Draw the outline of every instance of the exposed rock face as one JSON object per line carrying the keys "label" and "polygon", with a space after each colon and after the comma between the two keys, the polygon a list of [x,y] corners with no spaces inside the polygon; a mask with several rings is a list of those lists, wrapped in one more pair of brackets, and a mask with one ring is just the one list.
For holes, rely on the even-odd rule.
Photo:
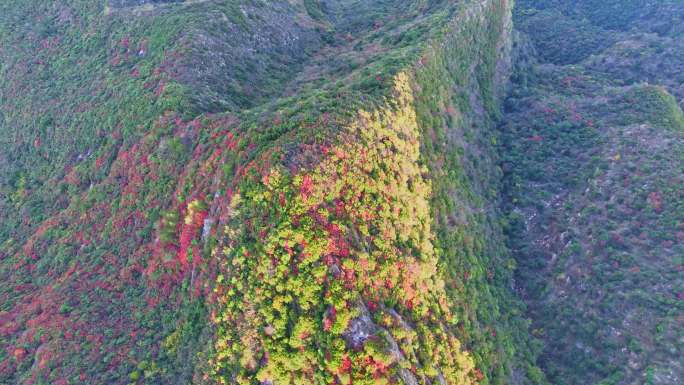
{"label": "exposed rock face", "polygon": [[366,340],[377,333],[378,329],[377,325],[374,324],[365,306],[361,306],[362,312],[360,316],[351,321],[347,331],[345,334],[345,338],[349,346],[353,349],[358,350],[362,349]]}
{"label": "exposed rock face", "polygon": [[[394,337],[385,329],[373,322],[369,310],[362,302],[356,305],[360,312],[359,316],[351,321],[347,330],[344,335],[345,340],[348,346],[354,350],[362,350],[365,343],[372,338],[379,338],[384,339],[389,354],[391,355],[393,363],[398,363],[405,362],[406,359]],[[404,385],[419,385],[418,379],[412,372],[400,366],[398,373]],[[406,330],[412,329],[394,309],[388,309],[388,313]],[[444,378],[440,375],[439,379],[440,383],[444,383]]]}

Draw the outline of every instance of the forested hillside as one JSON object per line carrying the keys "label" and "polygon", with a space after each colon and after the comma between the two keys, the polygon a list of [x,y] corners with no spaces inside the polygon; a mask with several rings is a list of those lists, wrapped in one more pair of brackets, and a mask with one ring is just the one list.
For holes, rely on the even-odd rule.
{"label": "forested hillside", "polygon": [[684,98],[684,5],[681,1],[431,0],[20,0],[0,2],[0,385],[94,384],[385,385],[680,384],[684,379]]}
{"label": "forested hillside", "polygon": [[498,219],[500,172],[496,166],[494,123],[510,68],[511,38],[511,4],[506,1],[204,1],[169,2],[64,0],[55,2],[10,2],[1,4],[2,76],[1,229],[0,382],[9,384],[142,383],[309,384],[391,384],[543,383],[519,303],[510,290],[513,267]]}
{"label": "forested hillside", "polygon": [[510,245],[518,261],[517,283],[533,320],[532,334],[544,341],[540,362],[553,384],[677,384],[684,381],[684,114],[684,67],[682,23],[684,4],[678,1],[595,1],[563,2],[518,0],[515,23],[523,33],[513,95],[506,101],[506,113],[502,126],[501,152],[504,164]]}

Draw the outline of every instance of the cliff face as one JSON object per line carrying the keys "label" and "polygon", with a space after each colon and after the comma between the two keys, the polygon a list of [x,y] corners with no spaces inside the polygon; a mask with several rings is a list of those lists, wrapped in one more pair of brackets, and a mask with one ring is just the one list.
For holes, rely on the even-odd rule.
{"label": "cliff face", "polygon": [[0,226],[1,322],[0,379],[1,383],[232,383],[248,384],[371,383],[444,384],[541,382],[519,306],[510,291],[513,262],[506,249],[497,215],[500,172],[496,165],[494,124],[510,65],[511,5],[508,1],[244,1],[170,2],[99,2],[66,0],[47,4],[16,2],[0,6],[2,137],[13,139],[2,143],[0,208],[7,219]]}

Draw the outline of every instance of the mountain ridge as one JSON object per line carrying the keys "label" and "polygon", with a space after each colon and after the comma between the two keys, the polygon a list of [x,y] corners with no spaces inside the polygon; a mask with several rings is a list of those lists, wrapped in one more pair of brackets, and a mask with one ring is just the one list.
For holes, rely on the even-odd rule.
{"label": "mountain ridge", "polygon": [[0,4],[0,360],[0,384],[407,384],[414,385],[459,384],[678,384],[681,377],[684,230],[681,149],[684,126],[680,21],[684,10],[677,1],[629,2],[583,0],[572,6],[555,0],[281,0],[148,1],[144,0],[61,0],[54,2],[7,2]]}
{"label": "mountain ridge", "polygon": [[[229,382],[333,381],[392,381],[401,377],[407,383],[504,381],[512,369],[519,321],[494,318],[484,307],[496,308],[499,301],[514,301],[505,288],[510,271],[479,271],[485,245],[466,226],[471,223],[501,233],[474,210],[456,222],[436,226],[460,227],[459,233],[440,231],[439,241],[451,245],[435,253],[429,223],[429,185],[425,167],[441,168],[439,157],[418,159],[440,143],[420,144],[421,131],[432,130],[433,141],[446,137],[442,125],[467,120],[490,128],[501,83],[506,76],[509,51],[510,5],[507,1],[401,3],[402,14],[392,10],[392,0],[373,5],[382,19],[349,13],[355,2],[339,2],[340,8],[326,11],[346,17],[338,35],[326,31],[326,22],[315,21],[306,3],[282,4],[245,1],[192,4],[145,10],[137,16],[110,12],[106,17],[151,28],[167,23],[171,33],[161,30],[166,42],[125,36],[115,41],[110,64],[126,77],[160,77],[150,95],[167,101],[141,134],[123,132],[108,156],[84,154],[65,177],[70,203],[41,225],[25,244],[4,243],[5,311],[5,350],[3,375],[11,382],[129,381],[200,382],[216,379]],[[241,72],[272,81],[258,72],[291,74],[304,68],[272,61],[291,51],[296,64],[317,50],[326,38],[332,60],[346,57],[347,65],[297,81],[281,101],[263,94],[264,104],[202,104],[228,89],[221,79],[237,79],[240,71],[212,81],[215,68],[182,63],[185,59],[202,61],[220,68],[238,58],[230,52],[249,53],[238,62],[260,61],[260,66]],[[312,35],[313,52],[293,50],[272,57],[273,46],[251,26],[250,14],[261,18],[276,17],[270,6],[300,21],[291,31]],[[220,33],[246,32],[265,44],[263,52],[216,45],[222,39],[176,27],[207,12],[213,13],[221,3],[225,20],[238,26]],[[437,100],[427,91],[440,89],[436,76],[447,77],[444,64],[464,75],[458,99],[445,87]],[[304,209],[325,185],[317,171],[357,192],[355,197],[334,189],[314,205],[331,217]],[[295,274],[324,280],[327,294],[289,275],[291,253],[305,256]],[[449,304],[442,279],[447,274],[469,282],[451,281],[450,291],[469,291],[479,300]],[[36,194],[33,178],[19,176],[12,184],[19,205]],[[406,167],[390,171],[396,166],[378,157],[370,170],[353,157],[386,152]],[[384,194],[419,215],[396,212],[374,200]],[[471,255],[472,272],[453,264],[456,245]],[[482,29],[488,38],[463,50],[455,42]],[[261,279],[269,252],[282,259],[270,280]],[[440,201],[471,182],[464,173],[460,185],[438,185]],[[327,159],[349,164],[352,179],[332,173]],[[345,332],[347,328],[376,336],[356,342]],[[496,278],[503,285],[494,292],[476,291]],[[295,251],[282,236],[284,230],[300,241]],[[464,207],[483,204],[472,195],[464,195]],[[382,288],[364,277],[388,275]],[[320,56],[315,67],[326,69],[335,62]],[[265,32],[267,37],[290,44],[289,36]],[[492,148],[477,156],[494,166]],[[77,350],[92,343],[99,347],[85,356]],[[232,112],[196,114],[223,106]],[[55,322],[79,332],[63,335]],[[90,362],[88,371],[74,370],[78,362]],[[463,167],[453,152],[451,171]],[[439,209],[447,219],[453,209],[450,204]],[[149,59],[161,63],[155,70],[144,64]],[[302,333],[303,342],[294,342],[290,333]],[[261,89],[275,93],[282,82]],[[247,338],[236,351],[231,342]],[[343,81],[329,84],[327,76],[335,76]],[[182,74],[189,69],[201,71],[189,77]],[[177,51],[158,49],[176,43]],[[126,350],[131,358],[111,356]],[[250,196],[249,204],[241,203],[238,196]],[[240,276],[259,285],[235,281]],[[469,117],[472,102],[479,112]],[[301,349],[297,359],[286,354]],[[372,55],[371,46],[385,47]],[[376,127],[365,134],[360,126]],[[95,180],[88,174],[105,171]],[[256,47],[248,38],[243,47]],[[472,139],[459,135],[464,145]],[[255,84],[248,75],[243,84]],[[273,204],[257,210],[271,198]],[[478,139],[470,147],[484,146]]]}

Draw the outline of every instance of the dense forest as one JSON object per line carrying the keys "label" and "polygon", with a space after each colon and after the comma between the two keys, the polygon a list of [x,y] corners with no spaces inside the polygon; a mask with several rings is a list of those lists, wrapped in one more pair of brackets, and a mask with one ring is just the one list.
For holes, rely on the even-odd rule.
{"label": "dense forest", "polygon": [[520,60],[514,79],[514,87],[505,104],[506,114],[500,126],[509,245],[518,262],[516,281],[532,320],[532,335],[544,342],[539,362],[553,384],[676,384],[684,381],[684,114],[684,37],[681,20],[684,16],[684,3],[677,1],[640,2],[636,1],[581,1],[577,7],[564,2],[518,0],[514,22],[525,37],[521,39]]}
{"label": "dense forest", "polygon": [[681,384],[684,379],[684,9],[682,1],[588,0],[210,0],[16,0],[0,4],[0,385],[21,384],[460,385]]}

